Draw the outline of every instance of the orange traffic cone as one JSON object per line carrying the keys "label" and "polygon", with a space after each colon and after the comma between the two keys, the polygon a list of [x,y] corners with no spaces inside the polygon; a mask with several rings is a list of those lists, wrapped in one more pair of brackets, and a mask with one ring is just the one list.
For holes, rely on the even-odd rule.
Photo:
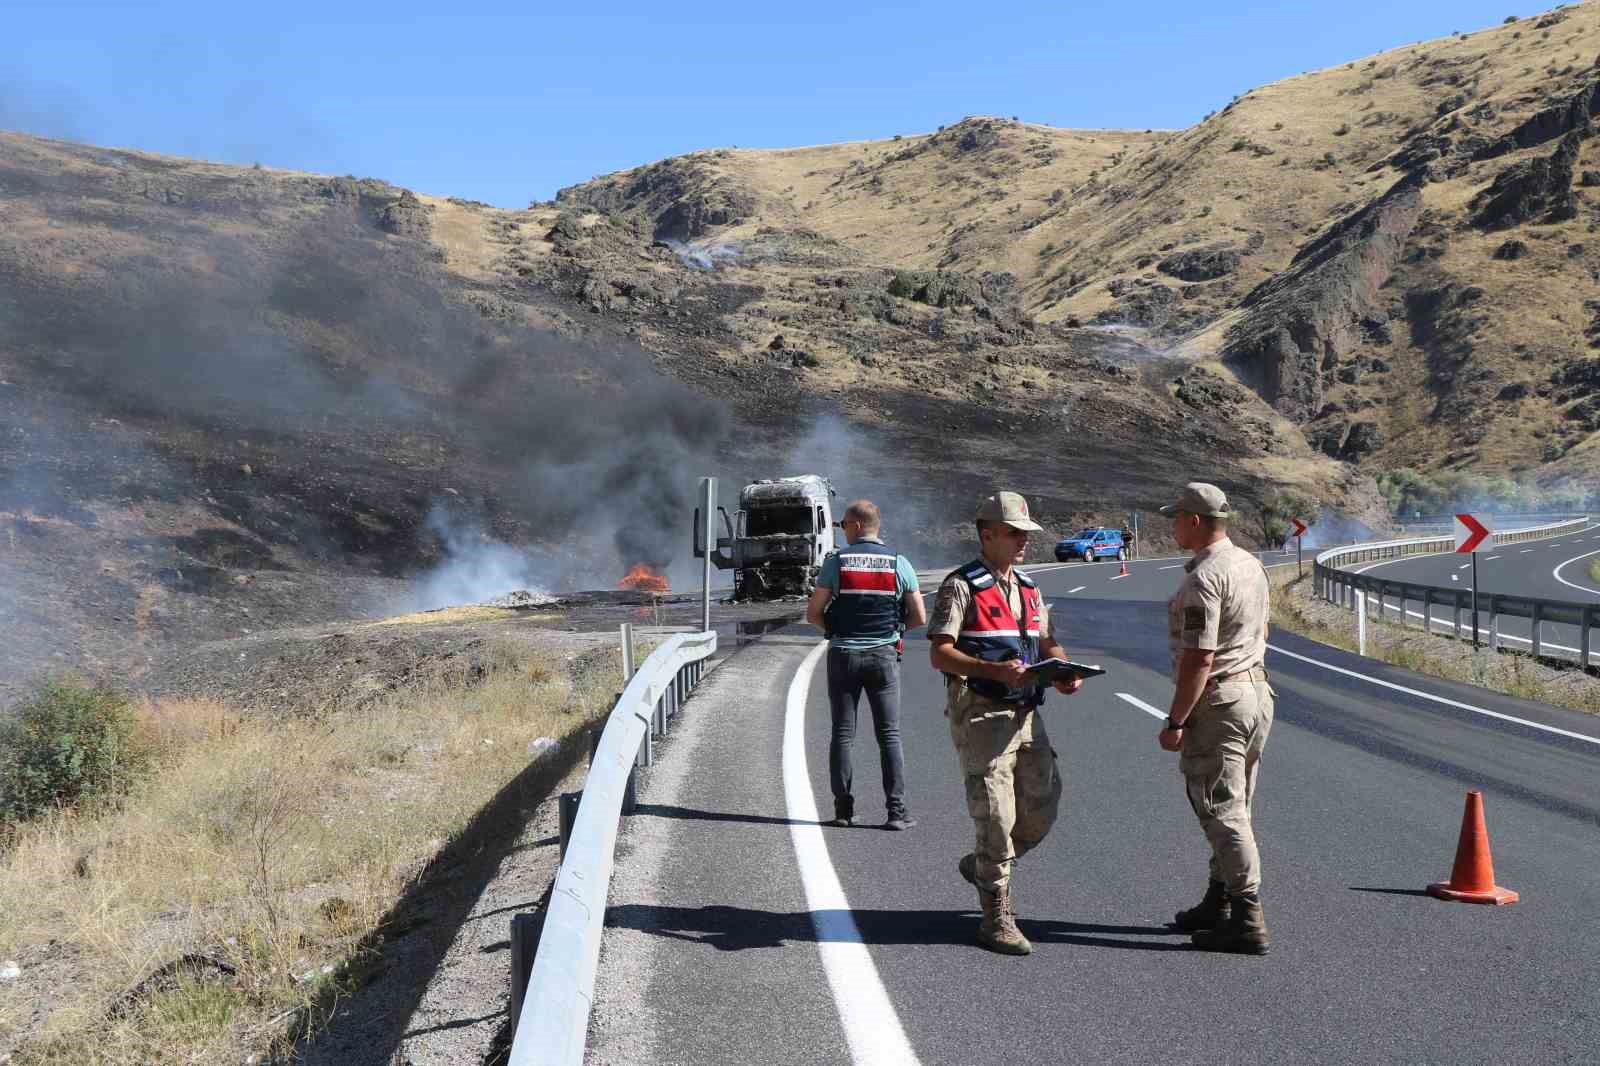
{"label": "orange traffic cone", "polygon": [[1125,561],[1121,561],[1119,569],[1119,576],[1127,576],[1129,572]]}
{"label": "orange traffic cone", "polygon": [[1482,791],[1468,791],[1453,870],[1449,881],[1430,884],[1426,890],[1428,894],[1444,900],[1501,905],[1513,903],[1519,899],[1518,893],[1495,884],[1489,841],[1484,819]]}

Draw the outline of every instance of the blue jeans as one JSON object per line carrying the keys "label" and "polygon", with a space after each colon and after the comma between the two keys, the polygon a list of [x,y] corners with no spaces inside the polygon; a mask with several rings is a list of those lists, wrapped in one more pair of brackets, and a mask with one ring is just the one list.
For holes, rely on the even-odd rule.
{"label": "blue jeans", "polygon": [[852,651],[830,646],[827,656],[828,689],[832,721],[832,732],[829,755],[831,784],[837,816],[854,816],[854,799],[852,791],[851,745],[854,739],[860,697],[865,692],[874,721],[888,815],[890,819],[905,815],[904,759],[899,724],[899,662],[893,643],[865,651]]}

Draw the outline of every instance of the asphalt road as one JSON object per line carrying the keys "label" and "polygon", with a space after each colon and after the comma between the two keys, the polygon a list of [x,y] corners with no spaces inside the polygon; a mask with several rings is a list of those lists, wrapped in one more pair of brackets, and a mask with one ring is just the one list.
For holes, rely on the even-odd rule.
{"label": "asphalt road", "polygon": [[[1600,555],[1600,525],[1593,525],[1578,534],[1482,549],[1478,553],[1478,589],[1480,601],[1480,631],[1486,641],[1489,633],[1488,606],[1481,601],[1486,594],[1502,594],[1571,602],[1600,604],[1600,587],[1589,577],[1589,564]],[[1471,557],[1449,552],[1359,565],[1350,569],[1376,577],[1469,592],[1472,587]],[[1540,634],[1545,653],[1573,659],[1579,655],[1579,638],[1577,626],[1546,622]],[[1527,649],[1532,645],[1529,620],[1509,617],[1501,620],[1501,638],[1513,647]],[[1420,627],[1425,605],[1414,598],[1405,604],[1409,620]],[[1436,628],[1442,630],[1451,623],[1451,609],[1436,606],[1432,612]],[[1462,625],[1470,626],[1470,608],[1461,612]],[[1390,614],[1399,606],[1397,596],[1388,599]],[[1591,651],[1591,661],[1600,662],[1600,651]]]}
{"label": "asphalt road", "polygon": [[[1134,563],[1122,579],[1115,563],[1035,569],[1069,652],[1109,668],[1074,698],[1053,697],[1043,710],[1066,784],[1059,823],[1041,848],[1021,862],[1013,882],[1023,929],[1037,944],[1031,958],[1004,958],[973,947],[977,896],[954,869],[974,837],[926,643],[914,633],[903,666],[903,721],[912,811],[921,823],[907,833],[817,827],[815,811],[829,812],[826,697],[809,630],[798,625],[733,657],[686,707],[686,726],[662,762],[676,770],[645,782],[642,815],[629,820],[611,899],[590,1061],[596,1063],[981,1063],[985,1062],[1208,1063],[1594,1063],[1600,1042],[1593,992],[1600,969],[1600,720],[1409,674],[1277,633],[1267,662],[1279,697],[1257,803],[1272,954],[1263,960],[1196,953],[1163,923],[1204,889],[1206,847],[1180,788],[1175,758],[1156,747],[1157,719],[1133,701],[1164,711],[1169,695],[1163,600],[1178,579],[1177,560]],[[1444,903],[1420,892],[1449,873],[1466,790],[1483,787],[1499,882],[1522,893],[1522,901],[1504,909]],[[882,810],[875,747],[864,711],[855,757],[859,813]],[[797,673],[811,684],[791,712],[786,700]]]}

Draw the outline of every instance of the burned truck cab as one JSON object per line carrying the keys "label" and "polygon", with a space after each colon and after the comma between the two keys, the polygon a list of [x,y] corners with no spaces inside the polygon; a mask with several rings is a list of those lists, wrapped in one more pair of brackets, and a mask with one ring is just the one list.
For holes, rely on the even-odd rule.
{"label": "burned truck cab", "polygon": [[810,593],[823,560],[834,548],[832,501],[835,493],[828,479],[815,474],[757,481],[742,488],[738,512],[732,518],[722,508],[722,521],[727,535],[719,538],[713,561],[718,568],[734,570],[734,599],[771,599],[789,595],[804,596]]}

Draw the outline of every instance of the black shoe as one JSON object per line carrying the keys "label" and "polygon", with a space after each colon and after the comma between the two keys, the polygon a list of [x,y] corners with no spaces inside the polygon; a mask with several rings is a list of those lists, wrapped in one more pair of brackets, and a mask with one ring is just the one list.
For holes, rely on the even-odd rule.
{"label": "black shoe", "polygon": [[917,820],[908,814],[904,813],[890,816],[884,825],[885,830],[901,831],[909,829],[917,825]]}
{"label": "black shoe", "polygon": [[1231,911],[1230,899],[1224,883],[1216,881],[1211,881],[1201,902],[1195,906],[1175,914],[1171,927],[1178,931],[1190,933],[1216,929],[1219,925],[1228,922]]}
{"label": "black shoe", "polygon": [[853,826],[853,817],[850,815],[840,815],[821,824],[829,827],[842,828],[848,828]]}
{"label": "black shoe", "polygon": [[1232,900],[1229,917],[1214,929],[1195,932],[1191,938],[1193,945],[1202,950],[1262,956],[1267,955],[1271,948],[1259,896],[1242,895]]}

